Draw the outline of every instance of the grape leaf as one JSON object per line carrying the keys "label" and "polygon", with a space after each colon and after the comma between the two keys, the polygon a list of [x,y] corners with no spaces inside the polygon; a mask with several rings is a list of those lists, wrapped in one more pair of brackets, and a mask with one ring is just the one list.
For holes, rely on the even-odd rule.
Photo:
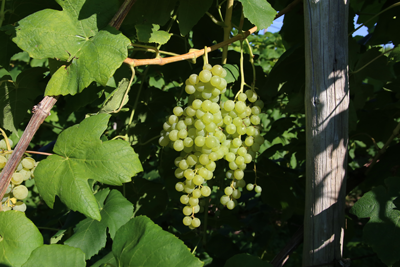
{"label": "grape leaf", "polygon": [[12,211],[0,212],[0,265],[10,265],[14,267],[18,267],[27,261],[33,250],[42,245],[43,245],[43,238],[41,234],[34,224],[27,218],[23,212],[16,211],[10,210]]}
{"label": "grape leaf", "polygon": [[97,202],[87,181],[89,178],[99,182],[111,185],[122,185],[122,183],[131,181],[131,177],[143,170],[137,155],[129,144],[125,141],[117,140],[102,142],[99,138],[106,128],[110,115],[106,114],[100,114],[86,119],[78,125],[72,126],[61,133],[58,138],[53,150],[56,154],[50,156],[46,159],[40,162],[35,171],[35,178],[36,184],[41,195],[49,207],[53,207],[56,195],[72,210],[81,212],[88,217],[101,221],[101,216]]}
{"label": "grape leaf", "polygon": [[269,27],[272,23],[277,13],[266,0],[238,0],[242,3],[244,16],[252,23],[257,26],[258,30],[265,29]]}
{"label": "grape leaf", "polygon": [[273,267],[270,263],[263,261],[259,258],[258,257],[247,254],[237,254],[226,261],[224,267],[240,267],[244,266],[261,267]]}
{"label": "grape leaf", "polygon": [[163,230],[159,226],[155,224],[148,218],[144,216],[140,216],[132,219],[120,228],[116,233],[112,249],[114,256],[117,258],[118,266],[134,266],[151,267],[155,266],[162,267],[192,267],[203,266],[203,263],[190,252],[183,242],[173,235]]}
{"label": "grape leaf", "polygon": [[100,111],[100,113],[111,113],[114,111],[118,110],[120,106],[124,106],[128,101],[129,100],[129,96],[127,95],[125,99],[124,98],[126,92],[129,88],[128,89],[129,84],[129,80],[125,78],[119,82],[118,86],[107,98],[103,104],[103,106]]}
{"label": "grape leaf", "polygon": [[60,11],[49,9],[39,11],[19,21],[15,28],[17,34],[12,40],[22,49],[28,52],[32,58],[53,58],[70,62],[68,66],[61,66],[52,77],[47,86],[45,95],[73,95],[80,92],[94,81],[106,86],[108,80],[121,65],[123,61],[127,56],[127,47],[131,41],[115,29],[106,25],[118,8],[118,1],[73,0],[69,1],[56,0],[64,10]]}
{"label": "grape leaf", "polygon": [[26,263],[21,266],[24,267],[52,267],[56,266],[71,267],[82,267],[86,266],[85,255],[80,249],[71,247],[66,245],[53,244],[51,245],[44,245],[34,250]]}
{"label": "grape leaf", "polygon": [[189,33],[192,28],[209,9],[211,7],[213,0],[188,0],[186,1],[180,1],[178,10],[178,14],[179,28],[182,35],[184,36]]}
{"label": "grape leaf", "polygon": [[49,70],[45,68],[32,68],[24,71],[18,75],[15,83],[13,82],[6,76],[0,79],[0,125],[6,129],[18,134],[17,130],[19,125],[28,114],[27,110],[32,108],[34,103],[33,102],[36,97],[43,93],[45,83],[41,84],[44,78],[44,73]]}
{"label": "grape leaf", "polygon": [[69,239],[65,241],[65,244],[73,247],[80,248],[85,254],[86,259],[90,259],[94,255],[98,253],[106,244],[106,230],[108,227],[111,238],[114,238],[116,231],[130,219],[133,215],[133,204],[128,201],[119,191],[115,190],[110,191],[108,188],[98,192],[95,196],[101,210],[100,214],[102,218],[101,222],[88,218],[84,219],[78,224],[74,230],[74,234]]}
{"label": "grape leaf", "polygon": [[170,34],[168,32],[160,30],[160,26],[156,24],[151,24],[153,25],[147,24],[137,24],[135,27],[137,31],[137,36],[139,41],[142,42],[154,43],[163,44],[167,43],[170,38]]}
{"label": "grape leaf", "polygon": [[237,65],[227,64],[226,64],[222,67],[224,67],[227,73],[225,80],[229,83],[235,82],[238,79],[239,75],[239,69]]}
{"label": "grape leaf", "polygon": [[115,258],[112,252],[107,253],[102,259],[98,260],[97,262],[90,266],[93,267],[102,267],[113,266],[117,266],[117,263]]}
{"label": "grape leaf", "polygon": [[400,256],[397,251],[400,251],[400,245],[398,241],[400,238],[400,211],[398,210],[393,202],[400,194],[400,177],[390,177],[385,180],[385,182],[387,189],[382,185],[374,188],[365,194],[362,198],[358,200],[350,211],[358,217],[361,218],[370,218],[369,222],[364,226],[363,233],[363,238],[367,244],[369,244],[377,254],[382,261],[389,266],[400,260]]}

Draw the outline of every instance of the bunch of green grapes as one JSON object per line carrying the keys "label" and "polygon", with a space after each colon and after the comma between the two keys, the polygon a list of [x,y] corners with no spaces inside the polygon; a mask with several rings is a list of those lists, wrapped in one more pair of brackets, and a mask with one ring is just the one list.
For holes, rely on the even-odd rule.
{"label": "bunch of green grapes", "polygon": [[[3,198],[1,201],[1,206],[3,211],[11,210],[16,210],[24,212],[26,209],[26,204],[20,200],[25,199],[28,195],[28,188],[22,183],[25,181],[33,178],[33,173],[38,163],[32,157],[24,156],[14,173]],[[12,150],[8,150],[4,139],[0,141],[0,173],[6,164],[8,160],[11,156]],[[13,145],[11,140],[9,139],[10,146]]]}
{"label": "bunch of green grapes", "polygon": [[[232,180],[229,186],[224,189],[225,194],[219,201],[229,209],[233,209],[241,195],[241,189],[245,187],[244,174],[247,164],[252,162],[264,141],[259,129],[260,121],[259,115],[264,105],[255,92],[251,90],[239,94],[236,101],[229,100],[220,104],[220,95],[225,93],[227,84],[225,78],[226,70],[219,65],[212,66],[206,63],[199,75],[192,74],[186,82],[185,91],[190,94],[187,108],[176,107],[163,125],[159,142],[161,146],[169,146],[182,153],[175,160],[175,177],[183,180],[176,183],[175,190],[184,193],[180,198],[180,202],[185,205],[183,209],[183,224],[193,229],[201,225],[200,219],[194,215],[200,211],[199,199],[211,195],[211,189],[206,183],[213,178],[217,160],[224,159],[229,162],[229,169],[226,173],[226,177]],[[248,184],[246,188],[261,193],[261,186]]]}

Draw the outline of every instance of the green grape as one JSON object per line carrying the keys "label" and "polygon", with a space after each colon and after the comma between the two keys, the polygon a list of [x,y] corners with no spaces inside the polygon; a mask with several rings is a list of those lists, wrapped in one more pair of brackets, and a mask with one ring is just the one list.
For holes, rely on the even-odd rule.
{"label": "green grape", "polygon": [[224,195],[220,198],[220,202],[222,205],[226,205],[228,202],[229,200],[230,202],[230,197],[226,195]]}
{"label": "green grape", "polygon": [[[221,96],[216,96],[209,98],[210,101],[214,103],[217,103],[219,101],[220,97]],[[221,93],[222,95],[222,92]]]}
{"label": "green grape", "polygon": [[237,134],[242,135],[244,135],[246,132],[246,126],[242,125],[239,127],[237,127],[236,132],[237,130]]}
{"label": "green grape", "polygon": [[163,130],[167,131],[167,132],[172,130],[171,127],[171,125],[167,122],[166,121],[163,125]]}
{"label": "green grape", "polygon": [[199,162],[203,165],[205,165],[209,163],[209,159],[208,154],[202,154],[199,158]]}
{"label": "green grape", "polygon": [[[205,84],[201,82],[199,82],[199,83],[195,85],[195,87],[197,91],[197,92],[201,92],[204,91],[205,87]],[[196,97],[196,92],[195,95]]]}
{"label": "green grape", "polygon": [[206,138],[205,143],[208,148],[213,148],[217,146],[218,146],[219,142],[217,138],[213,136],[208,136],[210,137]]}
{"label": "green grape", "polygon": [[176,191],[180,192],[184,190],[184,184],[181,182],[177,182],[179,183],[176,183],[175,187]]}
{"label": "green grape", "polygon": [[236,170],[238,167],[236,163],[232,161],[232,162],[229,163],[229,168],[232,170]]}
{"label": "green grape", "polygon": [[227,111],[232,111],[234,109],[235,105],[235,103],[231,100],[227,100],[224,104],[224,109]]}
{"label": "green grape", "polygon": [[254,144],[254,140],[252,136],[248,136],[245,140],[245,145],[249,147],[253,145]]}
{"label": "green grape", "polygon": [[199,99],[195,99],[192,103],[192,108],[197,110],[197,109],[201,108],[202,104],[202,101]]}
{"label": "green grape", "polygon": [[192,221],[192,218],[188,216],[187,216],[183,218],[183,224],[187,226],[191,225]]}
{"label": "green grape", "polygon": [[204,114],[201,118],[201,120],[205,123],[203,124],[208,124],[212,122],[214,118],[215,117],[211,114],[207,112],[207,113]]}
{"label": "green grape", "polygon": [[250,183],[248,183],[246,187],[246,188],[248,191],[252,191],[254,189],[254,185]]}
{"label": "green grape", "polygon": [[224,190],[225,195],[230,196],[232,194],[233,190],[231,187],[226,187]]}
{"label": "green grape", "polygon": [[183,152],[187,153],[185,154],[190,154],[194,149],[194,147],[193,146],[187,147],[185,146],[183,150]]}
{"label": "green grape", "polygon": [[199,79],[198,75],[194,74],[191,74],[188,79],[189,81],[192,85],[196,85],[199,81]]}
{"label": "green grape", "polygon": [[232,117],[231,117],[228,115],[223,118],[223,122],[227,125],[230,125],[232,122]]}
{"label": "green grape", "polygon": [[209,155],[209,159],[212,161],[214,161],[218,160],[218,156],[216,152],[211,152]]}
{"label": "green grape", "polygon": [[198,205],[199,201],[199,199],[194,197],[190,197],[189,199],[189,203],[192,207]]}
{"label": "green grape", "polygon": [[201,222],[200,219],[196,218],[193,218],[192,222],[191,223],[192,226],[196,228],[200,226]]}
{"label": "green grape", "polygon": [[[164,147],[168,145],[170,140],[168,137],[161,136],[159,139],[159,144]],[[0,166],[1,168],[1,163]]]}
{"label": "green grape", "polygon": [[213,173],[214,172],[210,171],[209,170],[208,175],[209,176],[205,177],[205,180],[211,180],[213,177]]}
{"label": "green grape", "polygon": [[195,123],[195,125],[193,125],[197,128],[195,129],[201,130],[205,128],[205,124],[200,120],[196,120]]}
{"label": "green grape", "polygon": [[216,87],[220,84],[221,80],[222,79],[218,76],[213,76],[210,80],[211,85],[215,87]]}
{"label": "green grape", "polygon": [[225,78],[227,74],[227,71],[223,68],[222,67],[222,71],[220,75],[218,75],[222,78]]}
{"label": "green grape", "polygon": [[196,110],[189,106],[190,107],[188,107],[185,109],[186,113],[187,116],[192,117],[196,115]]}
{"label": "green grape", "polygon": [[197,205],[192,207],[193,211],[193,213],[198,213],[200,211],[200,207],[201,206]]}
{"label": "green grape", "polygon": [[255,137],[255,143],[260,144],[258,145],[262,145],[265,141],[264,137],[260,135],[259,135]]}
{"label": "green grape", "polygon": [[179,166],[180,161],[184,158],[182,157],[177,157],[176,159],[175,157],[174,163],[176,167],[180,167]]}
{"label": "green grape", "polygon": [[247,117],[242,120],[244,125],[247,127],[250,126],[251,122],[249,118]]}
{"label": "green grape", "polygon": [[173,110],[174,115],[178,117],[183,115],[183,109],[180,107],[175,107]]}
{"label": "green grape", "polygon": [[251,146],[251,150],[255,151],[253,152],[258,152],[260,149],[260,145],[256,143],[255,143]]}
{"label": "green grape", "polygon": [[183,139],[187,137],[188,133],[186,129],[181,129],[178,133],[178,137],[181,139]]}
{"label": "green grape", "polygon": [[214,65],[211,70],[212,74],[215,75],[220,76],[222,73],[223,68],[219,65]]}
{"label": "green grape", "polygon": [[241,195],[241,192],[240,191],[236,189],[236,191],[235,189],[232,193],[232,197],[236,199],[239,199]]}
{"label": "green grape", "polygon": [[211,71],[212,70],[212,66],[210,64],[206,64],[203,66],[203,70],[207,70]]}
{"label": "green grape", "polygon": [[205,69],[203,70],[199,73],[199,77],[200,81],[204,83],[208,83],[210,80],[212,76],[211,72],[209,70]]}
{"label": "green grape", "polygon": [[237,156],[235,160],[235,162],[237,165],[241,165],[245,163],[245,160],[243,156]]}
{"label": "green grape", "polygon": [[245,164],[241,164],[243,165],[238,165],[238,168],[242,170],[245,170],[247,165]]}
{"label": "green grape", "polygon": [[236,126],[232,124],[231,124],[227,126],[226,125],[226,130],[228,134],[234,134],[236,131]]}
{"label": "green grape", "polygon": [[218,104],[216,103],[211,102],[213,103],[211,103],[210,112],[214,114],[219,112],[220,110],[220,108]]}
{"label": "green grape", "polygon": [[229,114],[233,119],[237,117],[238,117],[237,113],[233,110],[229,112]]}
{"label": "green grape", "polygon": [[188,130],[188,136],[193,139],[195,139],[197,135],[196,133],[197,129],[193,127],[189,127],[191,128]]}
{"label": "green grape", "polygon": [[180,120],[176,125],[176,129],[179,131],[183,129],[187,130],[186,129],[186,125],[184,121],[185,120]]}
{"label": "green grape", "polygon": [[184,171],[182,169],[178,168],[177,168],[174,173],[176,178],[177,178],[179,179],[184,177]]}
{"label": "green grape", "polygon": [[208,170],[213,172],[216,168],[216,163],[214,161],[210,161],[206,166],[206,167]]}
{"label": "green grape", "polygon": [[259,99],[260,100],[257,100],[254,104],[254,105],[259,107],[261,110],[264,106],[264,102],[263,101]]}
{"label": "green grape", "polygon": [[[182,195],[180,199],[179,199],[182,204],[186,204],[189,203],[189,197],[186,195]],[[184,207],[183,209],[185,209]],[[188,213],[187,215],[189,215]]]}
{"label": "green grape", "polygon": [[199,130],[196,129],[195,131],[195,135],[198,136],[200,136],[205,137],[206,133],[204,130],[205,129]]}
{"label": "green grape", "polygon": [[243,125],[242,119],[238,117],[233,119],[233,124],[237,127],[239,127]]}
{"label": "green grape", "polygon": [[241,113],[243,113],[245,111],[246,105],[245,103],[241,101],[237,101],[235,105],[235,111],[240,114]]}
{"label": "green grape", "polygon": [[252,115],[250,118],[250,120],[253,125],[257,125],[260,124],[260,118],[256,115]]}
{"label": "green grape", "polygon": [[244,175],[244,174],[243,170],[237,169],[234,171],[234,175],[235,179],[239,180],[243,179]]}
{"label": "green grape", "polygon": [[22,174],[15,172],[12,176],[11,182],[13,183],[11,184],[17,185],[21,184],[24,180],[24,176]]}
{"label": "green grape", "polygon": [[195,165],[197,163],[198,159],[196,155],[192,154],[188,156],[187,159],[187,163],[191,166]]}
{"label": "green grape", "polygon": [[184,146],[187,147],[192,147],[193,145],[193,139],[189,137],[186,137],[183,141]]}
{"label": "green grape", "polygon": [[251,126],[249,126],[248,128],[247,126],[246,133],[246,134],[250,136],[254,136],[255,134],[255,128]]}
{"label": "green grape", "polygon": [[193,179],[195,175],[192,169],[186,169],[184,172],[184,177],[189,180],[192,180]]}
{"label": "green grape", "polygon": [[212,102],[209,100],[204,100],[206,101],[202,102],[201,108],[206,112],[210,111],[211,110]]}
{"label": "green grape", "polygon": [[[191,215],[193,212],[193,208],[190,206],[185,206],[183,209],[183,214],[187,216]],[[184,200],[186,201],[186,203],[183,203],[181,200],[182,204],[186,204],[187,204],[189,200],[189,199],[186,195],[182,195],[186,197]],[[186,200],[187,197],[187,201]]]}
{"label": "green grape", "polygon": [[239,155],[240,156],[245,157],[243,156],[247,154],[247,149],[244,147],[240,147],[237,152]]}
{"label": "green grape", "polygon": [[238,96],[238,100],[244,102],[246,101],[247,97],[248,96],[244,93],[240,93]]}
{"label": "green grape", "polygon": [[199,185],[203,184],[204,180],[204,178],[199,175],[197,175],[193,178],[193,182],[195,185]]}
{"label": "green grape", "polygon": [[210,196],[211,192],[211,191],[210,187],[206,186],[203,186],[201,189],[201,194],[206,197]]}
{"label": "green grape", "polygon": [[244,163],[248,164],[249,163],[251,162],[253,157],[249,154],[246,154],[242,157],[244,157]]}
{"label": "green grape", "polygon": [[183,171],[184,170],[188,169],[189,166],[185,159],[181,160],[179,164],[179,169],[180,167]]}
{"label": "green grape", "polygon": [[194,191],[193,189],[192,196],[195,198],[200,198],[201,197],[201,193],[200,189],[195,189]]}
{"label": "green grape", "polygon": [[246,186],[246,182],[242,179],[243,180],[238,180],[236,183],[238,187],[242,188]]}
{"label": "green grape", "polygon": [[237,154],[237,152],[239,148],[240,147],[231,146],[229,150],[231,152],[235,154]]}
{"label": "green grape", "polygon": [[178,122],[178,117],[175,115],[170,115],[170,117],[168,119],[168,123],[172,125],[173,124]]}
{"label": "green grape", "polygon": [[233,146],[238,148],[239,147],[242,145],[242,141],[238,138],[234,138],[236,139],[233,139],[232,144]]}
{"label": "green grape", "polygon": [[219,85],[215,86],[220,90],[221,90],[221,94],[223,94],[226,92],[222,90],[226,90],[227,83],[225,79],[222,78],[220,81]]}
{"label": "green grape", "polygon": [[15,198],[20,199],[20,200],[25,199],[28,195],[28,189],[23,185],[19,185],[13,188],[12,192]]}
{"label": "green grape", "polygon": [[225,159],[229,162],[233,162],[235,159],[235,154],[231,152],[230,152],[225,155]]}
{"label": "green grape", "polygon": [[231,200],[229,200],[226,204],[227,208],[231,210],[235,208],[235,203]]}
{"label": "green grape", "polygon": [[247,116],[251,116],[251,108],[247,106],[245,110],[245,112]]}
{"label": "green grape", "polygon": [[171,141],[176,141],[178,138],[178,130],[172,130],[168,136]]}
{"label": "green grape", "polygon": [[192,191],[194,190],[194,187],[189,186],[185,186],[185,187],[184,191],[189,194],[193,192]]}
{"label": "green grape", "polygon": [[257,106],[254,106],[251,108],[252,114],[257,115],[259,115],[261,112],[261,108]]}
{"label": "green grape", "polygon": [[262,191],[262,190],[261,186],[259,186],[257,185],[254,190],[255,190],[256,193],[261,193]]}
{"label": "green grape", "polygon": [[173,145],[173,148],[177,151],[182,151],[184,147],[183,141],[181,140],[176,140]]}

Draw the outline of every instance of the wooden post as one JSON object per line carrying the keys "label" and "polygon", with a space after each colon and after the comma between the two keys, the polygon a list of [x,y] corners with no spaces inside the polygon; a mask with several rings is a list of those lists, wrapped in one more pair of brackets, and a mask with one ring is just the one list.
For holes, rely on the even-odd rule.
{"label": "wooden post", "polygon": [[305,32],[306,81],[305,96],[306,118],[306,141],[307,145],[306,154],[306,195],[304,229],[303,267],[317,265],[322,267],[329,266],[339,266],[342,256],[344,229],[345,183],[347,164],[349,88],[348,88],[348,0],[304,0]]}

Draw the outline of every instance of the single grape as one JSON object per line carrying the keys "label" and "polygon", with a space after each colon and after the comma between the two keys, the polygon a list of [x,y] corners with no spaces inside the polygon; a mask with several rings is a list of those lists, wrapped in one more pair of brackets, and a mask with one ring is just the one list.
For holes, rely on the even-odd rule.
{"label": "single grape", "polygon": [[192,147],[194,142],[193,143],[193,139],[189,137],[186,137],[183,141],[184,146],[187,147]]}
{"label": "single grape", "polygon": [[233,138],[232,145],[235,147],[239,147],[243,144],[242,143],[241,139],[237,138],[235,138],[234,140]]}
{"label": "single grape", "polygon": [[170,136],[168,136],[171,141],[176,141],[178,138],[178,130],[172,130],[169,135]]}
{"label": "single grape", "polygon": [[237,101],[235,105],[235,111],[239,113],[239,114],[244,112],[246,107],[246,104],[245,103],[241,101]]}
{"label": "single grape", "polygon": [[227,111],[232,111],[235,107],[235,103],[231,100],[227,100],[224,104],[224,109]]}
{"label": "single grape", "polygon": [[196,228],[200,226],[201,223],[200,219],[196,218],[194,218],[191,223],[192,226]]}
{"label": "single grape", "polygon": [[199,162],[203,165],[205,165],[209,163],[209,159],[208,154],[202,154],[199,158]]}
{"label": "single grape", "polygon": [[234,162],[230,162],[229,164],[229,168],[232,170],[236,170],[238,167],[238,165]]}
{"label": "single grape", "polygon": [[176,106],[173,110],[174,115],[178,117],[181,116],[182,116],[183,112],[183,109],[182,108],[177,106],[177,108]]}
{"label": "single grape", "polygon": [[218,75],[219,77],[222,73],[223,68],[219,65],[214,65],[211,70],[211,71],[213,75]]}
{"label": "single grape", "polygon": [[206,166],[206,167],[208,170],[213,172],[216,168],[216,163],[214,161],[210,161]]}
{"label": "single grape", "polygon": [[7,160],[4,156],[0,155],[0,170],[2,167],[3,169],[6,164]]}
{"label": "single grape", "polygon": [[192,218],[188,216],[187,216],[183,218],[183,224],[187,226],[191,225],[192,221]]}
{"label": "single grape", "polygon": [[231,187],[226,187],[224,190],[225,195],[230,196],[232,194],[233,190]]}
{"label": "single grape", "polygon": [[256,193],[261,193],[262,191],[262,190],[261,186],[259,186],[257,185],[254,190],[255,190]]}
{"label": "single grape", "polygon": [[201,136],[197,136],[195,140],[195,144],[200,147],[202,147],[205,143],[206,139],[205,141],[205,137]]}
{"label": "single grape", "polygon": [[183,170],[179,168],[178,167],[175,171],[175,177],[179,179],[184,177],[184,170]]}
{"label": "single grape", "polygon": [[187,163],[191,166],[195,165],[197,163],[198,159],[196,155],[192,154],[188,156],[187,159]]}
{"label": "single grape", "polygon": [[183,141],[181,140],[176,140],[173,145],[173,148],[177,151],[182,151],[184,147]]}
{"label": "single grape", "polygon": [[28,195],[28,189],[23,185],[19,185],[15,187],[14,188],[12,192],[15,198],[20,199],[20,200],[25,199]]}
{"label": "single grape", "polygon": [[236,131],[236,126],[232,124],[231,124],[227,126],[226,125],[226,130],[228,134],[234,134]]}
{"label": "single grape", "polygon": [[245,140],[245,145],[249,147],[253,145],[254,144],[254,140],[252,136],[248,136]]}
{"label": "single grape", "polygon": [[186,138],[188,134],[187,130],[185,129],[181,129],[180,131],[179,129],[178,136],[181,140],[182,139]]}
{"label": "single grape", "polygon": [[176,182],[175,189],[179,192],[180,192],[184,190],[184,184],[182,182],[178,182],[177,184]]}
{"label": "single grape", "polygon": [[211,192],[211,191],[210,187],[206,186],[203,186],[201,189],[201,194],[206,197],[210,196]]}
{"label": "single grape", "polygon": [[232,197],[236,199],[239,199],[241,195],[241,192],[240,191],[236,189],[236,191],[235,189],[232,193]]}
{"label": "single grape", "polygon": [[[186,195],[182,195],[180,198],[180,202],[183,204],[187,204],[189,200],[189,197]],[[187,215],[189,215],[188,213]]]}
{"label": "single grape", "polygon": [[22,211],[20,212],[25,212],[27,208],[26,204],[20,201],[18,201],[17,203],[16,201],[14,208],[13,206],[13,210]]}
{"label": "single grape", "polygon": [[235,159],[235,154],[231,152],[230,152],[225,155],[225,159],[229,162],[233,162]]}
{"label": "single grape", "polygon": [[199,201],[199,199],[194,197],[190,197],[189,199],[189,203],[191,206],[195,206],[198,205]]}
{"label": "single grape", "polygon": [[188,79],[189,81],[192,85],[196,85],[199,81],[199,79],[198,75],[194,74],[191,74]]}
{"label": "single grape", "polygon": [[210,64],[206,64],[203,66],[203,70],[207,70],[211,71],[212,70],[212,66]]}
{"label": "single grape", "polygon": [[192,103],[192,108],[197,110],[197,109],[201,108],[202,104],[202,101],[199,99],[195,99]]}
{"label": "single grape", "polygon": [[254,185],[252,183],[248,183],[246,187],[246,188],[248,191],[252,191],[254,189]]}
{"label": "single grape", "polygon": [[200,207],[201,206],[197,205],[192,207],[193,213],[198,213],[200,211]]}
{"label": "single grape", "polygon": [[226,195],[224,195],[220,198],[220,202],[222,205],[226,205],[228,202],[229,200],[230,202],[230,197]]}
{"label": "single grape", "polygon": [[245,163],[245,161],[244,157],[239,155],[239,156],[236,157],[235,162],[237,165],[241,165]]}
{"label": "single grape", "polygon": [[244,93],[240,93],[238,96],[238,100],[244,102],[246,101],[247,97],[248,96]]}
{"label": "single grape", "polygon": [[195,198],[200,198],[201,197],[201,193],[200,189],[194,189],[192,193],[192,196]]}
{"label": "single grape", "polygon": [[253,125],[257,125],[260,124],[260,118],[256,115],[252,115],[250,118],[250,120]]}
{"label": "single grape", "polygon": [[226,204],[227,208],[231,210],[235,208],[235,203],[231,200],[229,200]]}
{"label": "single grape", "polygon": [[200,72],[199,77],[200,81],[204,83],[208,83],[210,80],[212,76],[211,72],[209,70],[205,69]]}
{"label": "single grape", "polygon": [[22,174],[15,172],[12,176],[11,182],[15,185],[17,185],[21,184],[24,180],[24,176]]}
{"label": "single grape", "polygon": [[259,107],[261,110],[264,106],[264,102],[263,101],[259,99],[260,100],[257,100],[254,104],[254,105]]}

